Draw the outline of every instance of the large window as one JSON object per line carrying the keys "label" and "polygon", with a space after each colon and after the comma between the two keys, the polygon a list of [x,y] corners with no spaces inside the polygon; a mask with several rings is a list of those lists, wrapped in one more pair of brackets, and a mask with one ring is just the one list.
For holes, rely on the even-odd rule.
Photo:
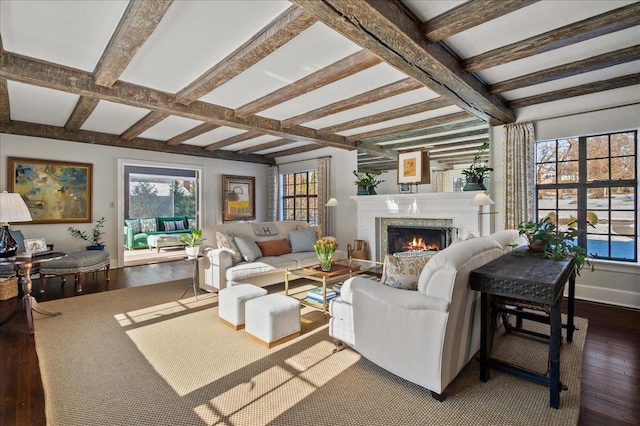
{"label": "large window", "polygon": [[587,230],[579,236],[577,243],[596,258],[624,261],[637,261],[637,136],[636,130],[608,134],[537,142],[536,166],[537,215],[539,220],[549,216],[561,229],[571,227]]}
{"label": "large window", "polygon": [[130,166],[125,166],[125,176],[128,188],[128,198],[125,204],[125,214],[128,218],[185,216],[196,217],[196,195],[197,187],[196,172],[192,170],[170,169]]}
{"label": "large window", "polygon": [[314,226],[318,224],[317,176],[316,170],[292,173],[281,174],[282,204],[283,220],[300,220],[307,221]]}

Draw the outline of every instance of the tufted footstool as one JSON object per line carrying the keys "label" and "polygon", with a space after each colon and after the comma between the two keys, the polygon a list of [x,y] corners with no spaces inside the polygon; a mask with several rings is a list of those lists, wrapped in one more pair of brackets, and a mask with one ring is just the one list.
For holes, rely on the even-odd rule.
{"label": "tufted footstool", "polygon": [[41,263],[40,272],[40,277],[41,287],[40,292],[44,292],[45,284],[45,280],[47,276],[62,276],[65,282],[64,275],[75,275],[75,280],[77,292],[82,292],[82,280],[86,272],[98,271],[104,268],[105,272],[105,277],[108,282],[109,278],[110,258],[108,252],[99,250],[87,250],[84,251],[68,253],[66,257],[56,260]]}
{"label": "tufted footstool", "polygon": [[254,298],[264,296],[268,293],[266,289],[250,284],[236,284],[220,290],[218,294],[219,299],[218,308],[218,313],[220,321],[236,330],[239,330],[245,327],[245,306],[246,302]]}
{"label": "tufted footstool", "polygon": [[299,336],[301,331],[300,312],[300,302],[296,299],[280,294],[270,294],[265,296],[252,299],[246,302],[245,311],[245,315],[246,321],[245,330],[248,336],[267,347],[270,348]]}

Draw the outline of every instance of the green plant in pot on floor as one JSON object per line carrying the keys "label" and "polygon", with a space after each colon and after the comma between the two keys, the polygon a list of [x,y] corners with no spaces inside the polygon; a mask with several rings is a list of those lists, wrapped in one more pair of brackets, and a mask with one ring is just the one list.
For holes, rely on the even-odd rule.
{"label": "green plant in pot on floor", "polygon": [[195,258],[199,256],[201,244],[205,240],[202,236],[202,230],[196,229],[192,229],[189,234],[183,234],[181,238],[181,242],[185,244],[185,249],[186,253],[189,258]]}
{"label": "green plant in pot on floor", "polygon": [[87,250],[104,250],[105,246],[102,240],[102,235],[105,235],[104,228],[104,224],[106,221],[105,217],[103,217],[97,221],[92,230],[89,236],[86,231],[82,231],[75,227],[69,226],[68,230],[73,237],[81,239],[91,243],[89,246],[85,246]]}

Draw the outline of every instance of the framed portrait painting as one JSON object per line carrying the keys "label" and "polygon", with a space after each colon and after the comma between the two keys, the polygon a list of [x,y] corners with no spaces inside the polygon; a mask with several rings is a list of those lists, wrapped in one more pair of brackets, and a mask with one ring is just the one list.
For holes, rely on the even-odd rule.
{"label": "framed portrait painting", "polygon": [[255,177],[246,176],[222,175],[223,201],[223,221],[246,220],[255,220]]}
{"label": "framed portrait painting", "polygon": [[430,167],[428,151],[418,150],[412,151],[398,152],[398,173],[397,182],[399,185],[404,184],[426,184],[430,183]]}
{"label": "framed portrait painting", "polygon": [[92,164],[61,161],[8,157],[8,191],[20,194],[28,207],[34,224],[65,223],[73,223],[92,222]]}

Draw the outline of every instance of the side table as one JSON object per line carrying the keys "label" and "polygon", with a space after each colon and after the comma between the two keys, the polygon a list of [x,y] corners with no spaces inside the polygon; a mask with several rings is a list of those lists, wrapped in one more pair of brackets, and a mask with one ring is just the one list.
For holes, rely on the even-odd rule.
{"label": "side table", "polygon": [[197,257],[193,257],[187,256],[182,259],[194,263],[194,269],[192,275],[192,282],[191,286],[187,287],[187,288],[181,297],[182,300],[189,289],[192,286],[196,300],[200,290],[197,283],[198,277],[198,266],[199,260],[203,258],[203,255],[198,255]]}
{"label": "side table", "polygon": [[[524,250],[517,255],[507,254],[471,272],[469,281],[471,289],[481,291],[481,338],[480,361],[480,380],[486,382],[490,376],[490,368],[494,368],[543,385],[550,387],[550,407],[559,408],[560,390],[568,388],[560,382],[560,349],[562,333],[561,315],[560,310],[565,284],[569,282],[567,341],[572,342],[574,328],[575,274],[575,265],[573,257],[557,261],[531,255]],[[550,313],[548,319],[536,318],[531,313],[525,317],[537,321],[550,323],[550,367],[549,376],[540,375],[525,369],[491,358],[491,348],[497,311],[492,311],[492,296],[547,306]],[[520,323],[520,312],[513,311]]]}
{"label": "side table", "polygon": [[44,262],[64,258],[66,253],[59,252],[47,253],[49,254],[36,257],[16,257],[0,259],[0,265],[11,265],[15,267],[20,266],[24,267],[24,276],[22,279],[22,288],[24,295],[14,311],[6,318],[0,322],[0,326],[4,325],[22,311],[26,313],[30,335],[34,333],[32,311],[48,316],[56,316],[61,314],[61,312],[50,312],[42,308],[31,294],[32,290],[32,281],[30,276],[32,265]]}

